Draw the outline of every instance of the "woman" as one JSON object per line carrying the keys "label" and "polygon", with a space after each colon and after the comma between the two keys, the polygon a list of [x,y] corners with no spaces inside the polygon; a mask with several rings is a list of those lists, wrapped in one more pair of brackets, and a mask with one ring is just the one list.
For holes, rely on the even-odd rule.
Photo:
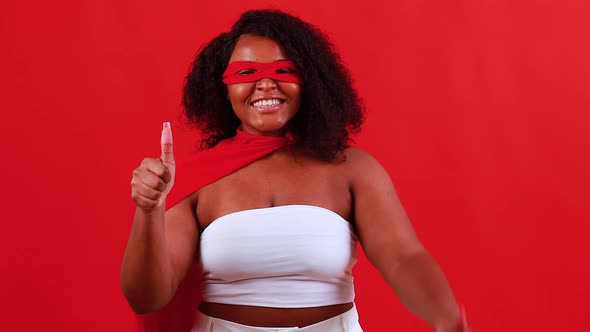
{"label": "woman", "polygon": [[169,127],[165,126],[162,135],[162,155],[160,159],[145,159],[133,173],[132,196],[137,206],[133,226],[122,264],[121,281],[123,291],[133,309],[139,313],[154,312],[169,302],[197,256],[203,267],[203,297],[194,331],[258,331],[281,330],[322,331],[362,331],[354,305],[354,293],[351,271],[356,259],[356,242],[360,242],[367,256],[408,308],[427,321],[438,331],[467,331],[467,326],[441,270],[416,237],[388,175],[375,159],[360,149],[348,146],[350,134],[359,131],[364,111],[349,77],[332,46],[318,29],[296,17],[278,11],[260,10],[245,12],[228,33],[222,33],[203,48],[195,60],[184,89],[183,102],[187,117],[203,129],[205,150],[177,166],[172,153],[172,139]]}

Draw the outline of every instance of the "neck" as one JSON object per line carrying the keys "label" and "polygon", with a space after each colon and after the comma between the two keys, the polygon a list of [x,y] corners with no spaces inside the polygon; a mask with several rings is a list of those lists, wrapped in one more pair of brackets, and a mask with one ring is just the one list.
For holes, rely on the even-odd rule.
{"label": "neck", "polygon": [[238,131],[241,131],[248,134],[260,136],[275,137],[284,137],[288,131],[287,128],[284,127],[278,130],[270,130],[266,131],[253,128],[246,125],[243,125],[238,128]]}

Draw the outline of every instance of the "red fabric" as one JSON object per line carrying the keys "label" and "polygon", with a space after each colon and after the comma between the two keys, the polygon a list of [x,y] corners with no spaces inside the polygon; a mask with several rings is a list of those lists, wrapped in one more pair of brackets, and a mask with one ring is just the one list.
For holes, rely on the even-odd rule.
{"label": "red fabric", "polygon": [[199,152],[187,159],[177,162],[175,180],[174,186],[168,196],[166,203],[166,209],[170,208],[192,193],[205,186],[215,181],[292,142],[292,136],[280,137],[262,136],[251,134],[238,130],[236,136],[222,141],[213,148]]}
{"label": "red fabric", "polygon": [[[260,136],[246,133],[238,129],[236,136],[222,141],[213,148],[199,152],[184,160],[177,162],[175,184],[167,199],[166,209],[170,208],[195,191],[219,179],[284,146],[293,142],[292,136],[278,137]],[[196,263],[181,284],[171,302],[160,310],[151,314],[138,316],[139,330],[146,332],[175,331],[188,331],[194,323],[196,307],[200,301],[200,266]]]}
{"label": "red fabric", "polygon": [[[269,63],[262,63],[246,61],[236,61],[229,64],[223,75],[223,82],[228,85],[233,84],[259,81],[264,78],[270,78],[279,81],[301,84],[302,81],[296,66],[292,61],[286,60],[282,60]],[[284,70],[289,69],[286,71],[279,72],[279,70]]]}

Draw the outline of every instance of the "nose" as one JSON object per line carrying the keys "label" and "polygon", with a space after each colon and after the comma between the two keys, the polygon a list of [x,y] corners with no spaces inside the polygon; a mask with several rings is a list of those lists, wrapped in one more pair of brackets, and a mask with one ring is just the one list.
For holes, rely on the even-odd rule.
{"label": "nose", "polygon": [[276,89],[277,85],[275,81],[273,79],[269,78],[263,78],[256,82],[256,89],[259,91],[268,91]]}

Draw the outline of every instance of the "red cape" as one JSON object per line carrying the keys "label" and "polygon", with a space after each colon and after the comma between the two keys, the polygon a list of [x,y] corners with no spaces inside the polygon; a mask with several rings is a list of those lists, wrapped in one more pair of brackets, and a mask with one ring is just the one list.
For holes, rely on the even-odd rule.
{"label": "red cape", "polygon": [[[188,196],[201,188],[222,178],[247,165],[293,142],[292,137],[275,137],[254,135],[238,130],[236,136],[222,141],[213,148],[199,152],[184,160],[177,161],[174,185],[166,200],[166,209],[170,208]],[[200,298],[200,283],[201,279],[199,265],[195,264],[182,283],[172,301],[162,309],[157,312],[139,317],[139,330],[147,332],[188,332],[194,324],[195,315]]]}
{"label": "red cape", "polygon": [[280,137],[262,136],[246,133],[240,130],[234,137],[224,140],[219,143],[213,148],[199,152],[187,159],[177,162],[174,187],[168,195],[166,202],[166,209],[168,209],[199,189],[228,175],[262,157],[271,153],[292,142],[292,138],[288,137]]}

